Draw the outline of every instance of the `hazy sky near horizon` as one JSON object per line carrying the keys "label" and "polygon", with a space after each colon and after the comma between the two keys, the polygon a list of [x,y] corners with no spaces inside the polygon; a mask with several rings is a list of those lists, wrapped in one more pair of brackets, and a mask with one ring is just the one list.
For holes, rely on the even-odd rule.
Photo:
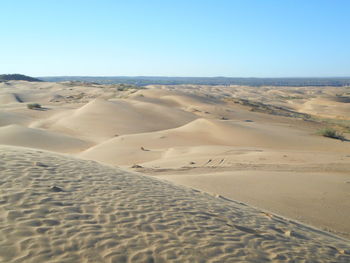
{"label": "hazy sky near horizon", "polygon": [[110,76],[206,76],[260,77],[350,76],[350,1],[344,0],[182,0],[133,0],[127,1],[105,0],[1,0],[0,13],[0,73],[19,73],[35,76],[77,75]]}

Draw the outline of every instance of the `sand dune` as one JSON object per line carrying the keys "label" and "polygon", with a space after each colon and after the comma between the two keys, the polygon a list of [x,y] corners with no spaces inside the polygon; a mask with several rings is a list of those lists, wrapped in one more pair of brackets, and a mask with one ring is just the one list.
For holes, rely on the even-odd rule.
{"label": "sand dune", "polygon": [[0,102],[1,104],[18,103],[22,103],[23,101],[20,97],[20,96],[14,93],[6,93],[4,94],[0,94]]}
{"label": "sand dune", "polygon": [[25,127],[18,125],[7,125],[9,126],[0,127],[0,144],[3,144],[21,146],[43,149],[60,152],[78,152],[83,150],[87,148],[90,144],[81,140],[65,135],[39,129],[34,129]]}
{"label": "sand dune", "polygon": [[172,129],[155,132],[126,135],[114,138],[91,148],[80,154],[81,157],[92,159],[112,164],[125,165],[129,165],[135,163],[141,163],[161,158],[163,153],[170,147],[183,146],[196,146],[204,144],[222,144],[224,138],[220,137],[220,133],[216,135],[211,126],[215,127],[215,123],[204,119],[198,119],[181,127]]}
{"label": "sand dune", "polygon": [[[317,227],[349,238],[350,227],[348,221],[350,214],[350,201],[348,197],[350,176],[349,173],[333,172],[329,174],[323,171],[317,171],[316,166],[306,172],[305,163],[300,171],[301,166],[290,167],[283,165],[272,169],[271,165],[265,166],[261,165],[257,162],[253,165],[248,165],[244,162],[239,166],[232,167],[229,169],[221,169],[218,171],[201,168],[185,173],[169,171],[163,175],[159,174],[158,177],[166,179],[175,183],[185,185],[208,192],[216,193],[219,192],[227,197],[237,199],[258,207],[264,207],[268,210],[299,220]],[[317,165],[321,167],[325,164],[321,162]],[[323,213],[326,206],[328,213]],[[212,165],[218,164],[214,159]],[[198,160],[194,159],[198,165]],[[152,165],[158,165],[154,162]]]}
{"label": "sand dune", "polygon": [[174,107],[178,107],[187,109],[193,107],[207,107],[211,105],[223,104],[219,99],[212,96],[207,96],[203,94],[196,94],[187,92],[183,92],[177,88],[176,92],[166,89],[149,89],[147,90],[142,90],[135,93],[130,96],[130,98],[139,100],[144,101],[153,102],[151,103],[161,104]]}
{"label": "sand dune", "polygon": [[327,118],[334,118],[345,119],[350,120],[350,97],[336,97],[332,96],[327,98],[314,98],[309,100],[299,107],[299,111],[307,113],[316,115]]}
{"label": "sand dune", "polygon": [[[350,169],[350,142],[321,137],[317,132],[320,128],[329,127],[341,128],[346,138],[350,139],[348,131],[350,123],[347,119],[349,90],[345,87],[263,87],[184,85],[154,86],[138,89],[133,87],[123,90],[117,85],[100,85],[81,83],[58,83],[12,81],[0,84],[0,143],[62,152],[144,173],[150,176],[156,176],[205,191],[216,193],[260,207],[346,237],[350,237],[348,190]],[[29,110],[26,105],[31,102],[40,103],[46,110]],[[326,117],[331,120],[316,121]],[[300,113],[309,113],[312,118]]]}
{"label": "sand dune", "polygon": [[0,183],[0,258],[4,262],[189,262],[350,262],[350,249],[348,241],[272,214],[255,209],[240,203],[161,181],[148,177],[101,165],[91,161],[85,161],[43,151],[38,151],[21,148],[0,146]]}
{"label": "sand dune", "polygon": [[18,113],[10,112],[0,111],[0,127],[3,126],[11,125],[12,124],[28,125],[34,120],[28,116]]}
{"label": "sand dune", "polygon": [[120,100],[113,102],[100,99],[96,99],[78,109],[72,114],[57,121],[50,127],[53,129],[61,129],[65,128],[74,131],[82,136],[94,138],[99,141],[123,134],[153,131],[171,128],[184,124],[194,119],[195,115],[180,110],[148,103]]}
{"label": "sand dune", "polygon": [[[210,120],[199,118],[181,127],[162,131],[127,135],[117,137],[92,147],[79,155],[88,159],[92,159],[116,165],[129,165],[135,163],[142,163],[147,162],[161,158],[167,162],[169,159],[168,151],[178,147],[191,147],[204,145],[213,147],[205,149],[207,159],[214,155],[216,146],[253,147],[262,151],[269,149],[293,151],[297,150],[318,151],[329,152],[330,148],[345,153],[349,151],[348,145],[344,144],[340,141],[330,140],[311,135],[302,131],[279,125],[239,121],[224,121]],[[226,147],[223,152],[228,155],[229,150],[234,150],[236,149]],[[183,152],[179,152],[179,157],[183,156]],[[142,150],[141,147],[148,150],[146,151]]]}
{"label": "sand dune", "polygon": [[41,102],[46,101],[48,97],[51,97],[49,92],[63,87],[59,84],[53,83],[38,82],[16,81],[10,81],[0,90],[0,101],[6,104],[6,98],[8,99],[7,103],[14,102]]}

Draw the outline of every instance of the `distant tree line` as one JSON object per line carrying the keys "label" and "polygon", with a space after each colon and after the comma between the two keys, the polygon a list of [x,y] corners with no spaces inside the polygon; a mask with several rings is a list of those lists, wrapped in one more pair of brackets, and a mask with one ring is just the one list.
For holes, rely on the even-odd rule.
{"label": "distant tree line", "polygon": [[41,81],[41,80],[24,75],[20,74],[1,74],[0,77],[0,82],[4,82],[14,80],[19,80],[30,81],[34,82],[37,81]]}
{"label": "distant tree line", "polygon": [[40,77],[41,80],[53,82],[68,81],[74,81],[93,82],[103,84],[121,84],[121,83],[141,86],[150,85],[179,85],[183,84],[206,85],[235,85],[258,86],[350,86],[350,77],[320,78],[242,78],[220,77],[155,77],[149,76],[137,77],[126,77],[122,76],[118,77],[92,77],[70,76],[63,76],[59,77]]}
{"label": "distant tree line", "polygon": [[2,74],[0,77],[0,82],[3,82],[13,80],[36,81],[47,81],[52,82],[71,81],[92,82],[102,84],[129,84],[139,86],[152,85],[179,85],[183,84],[206,85],[230,85],[263,86],[350,86],[350,77],[319,78],[242,78],[220,77],[167,77],[147,76],[133,77],[121,76],[117,77],[69,76],[45,77],[35,78],[20,74]]}

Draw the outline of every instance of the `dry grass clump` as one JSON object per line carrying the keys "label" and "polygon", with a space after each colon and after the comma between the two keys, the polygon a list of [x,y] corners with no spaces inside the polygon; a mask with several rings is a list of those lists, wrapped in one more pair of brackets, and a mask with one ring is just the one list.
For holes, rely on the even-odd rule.
{"label": "dry grass clump", "polygon": [[318,134],[322,135],[322,136],[330,138],[337,139],[344,141],[345,139],[345,138],[341,133],[336,130],[332,128],[325,128],[320,130],[319,130]]}

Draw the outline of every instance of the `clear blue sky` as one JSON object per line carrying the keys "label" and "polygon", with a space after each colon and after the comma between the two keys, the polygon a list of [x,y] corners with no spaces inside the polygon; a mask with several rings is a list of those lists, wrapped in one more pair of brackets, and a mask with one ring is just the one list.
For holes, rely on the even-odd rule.
{"label": "clear blue sky", "polygon": [[1,0],[0,5],[0,73],[21,73],[33,76],[76,75],[113,76],[128,75],[167,76],[226,76],[241,77],[350,76],[350,1],[346,0],[179,0],[56,0]]}

